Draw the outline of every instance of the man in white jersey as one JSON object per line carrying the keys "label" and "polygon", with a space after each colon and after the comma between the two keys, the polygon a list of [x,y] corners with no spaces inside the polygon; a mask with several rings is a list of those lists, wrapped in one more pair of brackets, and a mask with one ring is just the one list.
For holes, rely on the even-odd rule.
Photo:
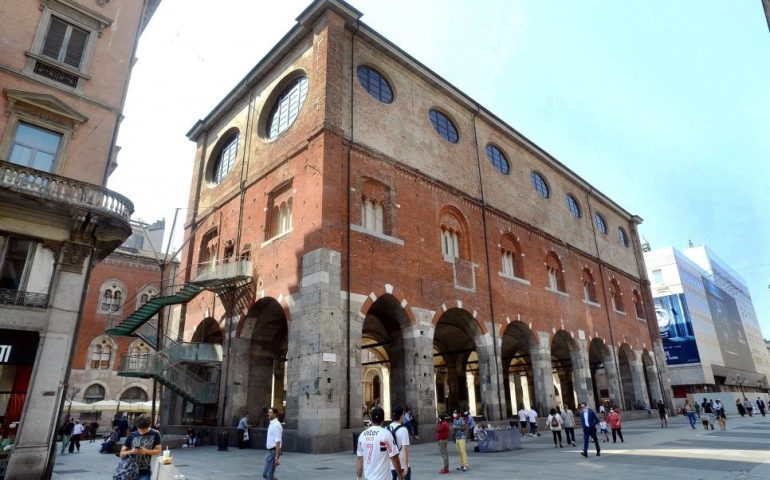
{"label": "man in white jersey", "polygon": [[384,412],[382,408],[376,407],[371,410],[372,426],[361,433],[358,438],[357,451],[356,476],[357,480],[391,480],[389,464],[392,463],[399,480],[404,480],[404,472],[401,467],[398,448],[394,445],[393,434],[381,426],[384,420]]}
{"label": "man in white jersey", "polygon": [[[393,421],[388,428],[392,433],[395,440],[395,446],[399,453],[399,462],[401,466],[405,480],[411,480],[411,474],[409,462],[409,454],[410,436],[409,431],[404,424],[405,412],[404,408],[398,406],[393,409],[392,416]],[[397,479],[397,472],[391,464],[391,480]]]}

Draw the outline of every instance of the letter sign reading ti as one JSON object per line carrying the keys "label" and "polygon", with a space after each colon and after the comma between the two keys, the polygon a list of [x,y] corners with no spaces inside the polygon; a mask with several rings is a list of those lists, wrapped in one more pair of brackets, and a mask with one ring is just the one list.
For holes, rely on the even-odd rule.
{"label": "letter sign reading ti", "polygon": [[12,345],[0,345],[0,363],[7,363],[10,356],[11,350]]}

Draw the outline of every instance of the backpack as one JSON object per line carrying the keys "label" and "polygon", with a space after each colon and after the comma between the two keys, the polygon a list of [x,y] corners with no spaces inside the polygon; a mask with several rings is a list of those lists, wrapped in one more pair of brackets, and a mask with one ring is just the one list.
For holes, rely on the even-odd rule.
{"label": "backpack", "polygon": [[553,428],[557,428],[560,426],[558,418],[556,415],[553,415],[551,421],[551,427]]}
{"label": "backpack", "polygon": [[128,455],[121,459],[113,474],[113,480],[134,480],[138,477],[139,469],[138,462],[134,455]]}
{"label": "backpack", "polygon": [[400,424],[396,426],[394,428],[392,424],[388,425],[387,429],[391,434],[393,436],[394,444],[397,449],[400,453],[401,447],[398,443],[397,437],[396,436],[396,432],[400,429],[406,427],[402,424]]}

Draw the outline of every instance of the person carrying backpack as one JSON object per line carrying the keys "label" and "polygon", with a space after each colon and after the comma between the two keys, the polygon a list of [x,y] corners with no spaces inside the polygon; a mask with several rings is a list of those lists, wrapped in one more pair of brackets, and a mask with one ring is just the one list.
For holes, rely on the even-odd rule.
{"label": "person carrying backpack", "polygon": [[560,447],[558,448],[563,448],[562,441],[562,435],[563,421],[560,414],[556,410],[554,407],[550,411],[546,421],[547,428],[550,429],[553,435],[554,448]]}
{"label": "person carrying backpack", "polygon": [[[393,436],[394,444],[399,453],[399,460],[403,475],[402,479],[411,480],[411,471],[409,463],[410,432],[404,424],[404,413],[405,411],[403,407],[398,406],[393,409],[392,415],[393,421],[387,428]],[[395,469],[393,464],[391,464],[391,475],[393,480],[400,478]]]}

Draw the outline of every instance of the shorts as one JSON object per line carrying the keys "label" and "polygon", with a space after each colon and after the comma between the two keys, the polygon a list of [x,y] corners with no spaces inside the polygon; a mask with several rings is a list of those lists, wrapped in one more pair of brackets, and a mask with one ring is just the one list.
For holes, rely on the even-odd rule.
{"label": "shorts", "polygon": [[519,422],[520,424],[520,428],[525,428],[527,427],[528,423],[527,421],[521,421]]}

